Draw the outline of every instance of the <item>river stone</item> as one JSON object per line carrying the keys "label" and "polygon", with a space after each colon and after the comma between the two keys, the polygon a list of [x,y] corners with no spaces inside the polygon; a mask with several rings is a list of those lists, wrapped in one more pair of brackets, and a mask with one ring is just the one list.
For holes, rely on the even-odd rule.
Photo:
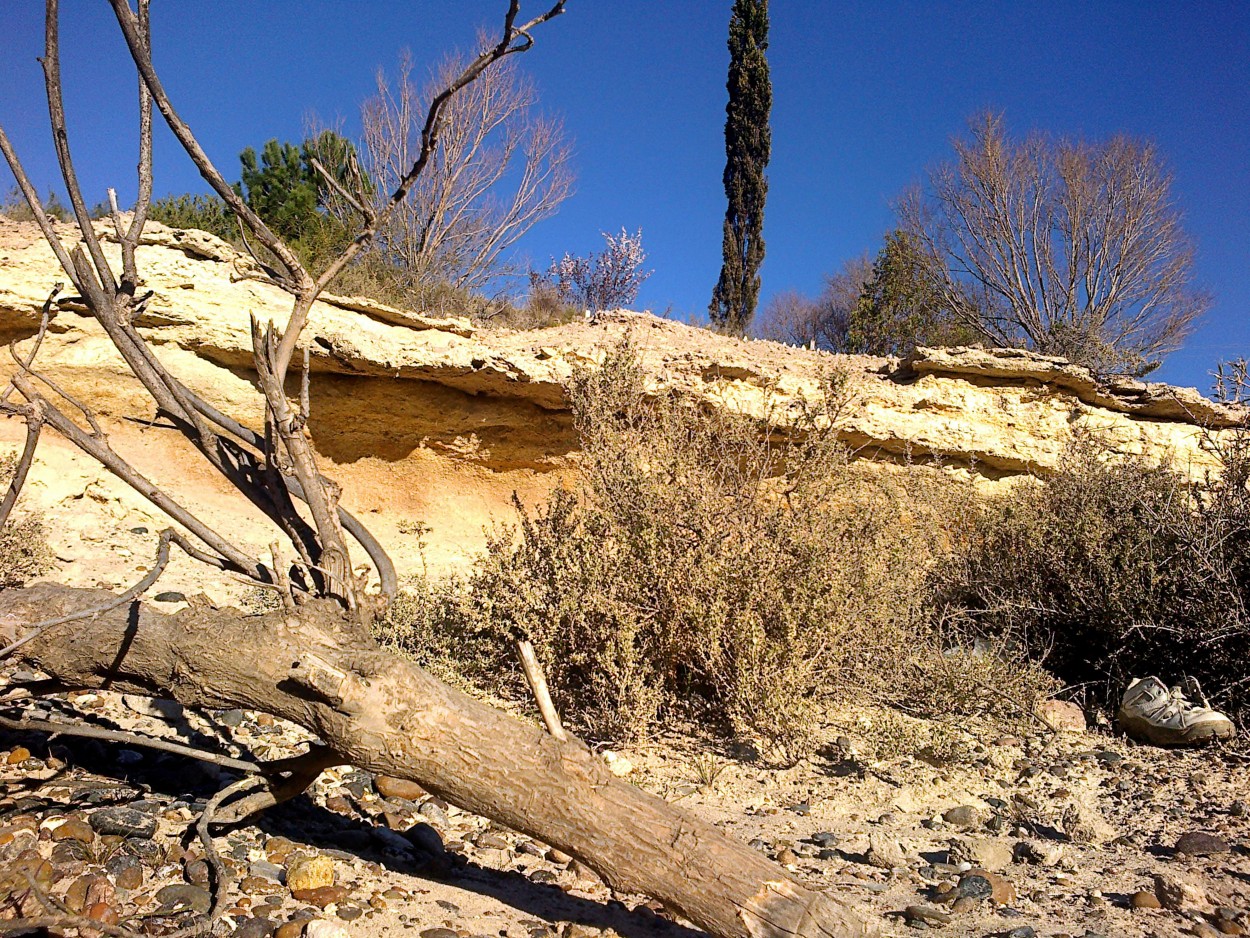
{"label": "river stone", "polygon": [[332,886],[335,881],[335,867],[332,858],[322,855],[312,856],[298,855],[287,865],[286,884],[292,893]]}
{"label": "river stone", "polygon": [[382,775],[375,777],[375,785],[379,793],[385,798],[396,798],[408,801],[417,801],[426,795],[425,790],[415,782]]}
{"label": "river stone", "polygon": [[90,824],[78,817],[70,817],[52,829],[51,836],[54,841],[74,840],[86,844],[92,843],[95,839],[95,832]]}
{"label": "river stone", "polygon": [[342,927],[324,920],[315,919],[308,922],[304,928],[303,934],[304,938],[349,938],[349,933]]}
{"label": "river stone", "polygon": [[188,884],[171,884],[160,889],[156,894],[156,899],[162,910],[168,912],[188,910],[203,914],[209,912],[211,905],[211,896],[207,889]]}
{"label": "river stone", "polygon": [[111,835],[129,838],[151,839],[155,835],[157,828],[157,819],[151,814],[129,806],[117,806],[95,810],[89,817],[91,827],[100,835]]}
{"label": "river stone", "polygon": [[1225,840],[1217,835],[1200,831],[1192,831],[1184,834],[1177,841],[1175,851],[1179,854],[1195,856],[1212,856],[1229,852],[1229,845]]}
{"label": "river stone", "polygon": [[970,805],[961,805],[945,811],[942,815],[942,820],[950,825],[967,829],[977,828],[985,822],[985,814],[980,808]]}
{"label": "river stone", "polygon": [[110,859],[105,865],[106,871],[113,879],[116,886],[123,889],[131,890],[139,888],[142,884],[144,876],[143,866],[137,857],[126,854],[120,854]]}
{"label": "river stone", "polygon": [[236,925],[235,929],[232,933],[232,938],[270,938],[276,930],[276,923],[262,917],[253,916],[244,920]]}
{"label": "river stone", "polygon": [[431,799],[422,803],[417,810],[420,815],[438,827],[445,827],[449,826],[450,822],[445,810],[437,801]]}

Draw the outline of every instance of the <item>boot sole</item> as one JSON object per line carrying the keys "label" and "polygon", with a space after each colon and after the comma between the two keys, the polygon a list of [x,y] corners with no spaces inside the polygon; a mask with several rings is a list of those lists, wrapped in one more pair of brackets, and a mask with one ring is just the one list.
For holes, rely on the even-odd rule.
{"label": "boot sole", "polygon": [[1201,723],[1179,730],[1159,726],[1143,718],[1117,714],[1117,722],[1123,733],[1138,741],[1160,746],[1182,746],[1201,745],[1216,739],[1226,739],[1234,736],[1234,728],[1231,722],[1215,722]]}

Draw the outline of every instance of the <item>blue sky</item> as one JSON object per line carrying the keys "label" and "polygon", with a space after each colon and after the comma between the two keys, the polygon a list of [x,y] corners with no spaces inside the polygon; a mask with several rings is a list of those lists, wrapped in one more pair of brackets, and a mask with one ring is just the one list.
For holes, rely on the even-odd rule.
{"label": "blue sky", "polygon": [[[1099,139],[1120,131],[1155,139],[1175,172],[1174,192],[1198,247],[1197,277],[1216,295],[1216,306],[1186,348],[1170,357],[1155,377],[1208,390],[1215,360],[1250,354],[1250,9],[1245,2],[988,2],[852,2],[844,0],[773,0],[770,53],[774,95],[772,160],[765,232],[764,299],[783,289],[815,290],[848,257],[875,251],[892,220],[891,199],[949,153],[949,141],[979,109],[1001,109],[1016,133],[1036,128]],[[601,231],[642,228],[653,274],[639,304],[683,319],[703,317],[720,265],[727,0],[569,0],[568,13],[544,27],[522,64],[539,83],[545,108],[562,115],[575,142],[578,190],[557,215],[531,232],[522,247],[540,266],[551,256],[599,249]],[[338,0],[154,0],[155,57],[174,101],[229,179],[238,177],[237,152],[273,137],[299,139],[308,113],[341,119],[351,135],[377,66],[392,68],[404,46],[426,63],[453,45],[468,46],[478,25],[498,22],[505,0],[353,2]],[[134,190],[133,82],[111,14],[103,0],[63,0],[63,62],[71,137],[89,202],[114,185],[125,202]],[[42,190],[57,182],[36,59],[42,48],[42,2],[7,0],[0,7],[0,119]],[[205,188],[162,127],[157,142],[157,195]]]}

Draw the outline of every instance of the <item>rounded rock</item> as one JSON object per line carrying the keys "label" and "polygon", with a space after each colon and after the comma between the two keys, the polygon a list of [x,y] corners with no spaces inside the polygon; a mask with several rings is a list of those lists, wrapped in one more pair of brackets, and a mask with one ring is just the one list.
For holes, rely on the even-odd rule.
{"label": "rounded rock", "polygon": [[1213,856],[1229,852],[1229,845],[1225,840],[1217,835],[1200,831],[1192,831],[1184,834],[1179,838],[1175,846],[1176,853],[1185,855],[1206,857]]}
{"label": "rounded rock", "polygon": [[378,775],[374,781],[376,789],[383,797],[414,801],[418,800],[426,795],[425,790],[415,782],[383,775]]}
{"label": "rounded rock", "polygon": [[1160,902],[1156,895],[1150,891],[1142,890],[1133,894],[1130,900],[1131,907],[1135,909],[1150,910],[1156,910],[1161,908]]}
{"label": "rounded rock", "polygon": [[157,819],[152,814],[127,806],[117,806],[96,810],[89,816],[90,826],[99,834],[117,836],[128,838],[151,839],[157,831]]}
{"label": "rounded rock", "polygon": [[335,867],[332,859],[324,855],[309,856],[299,855],[288,864],[285,883],[292,893],[317,889],[335,885]]}

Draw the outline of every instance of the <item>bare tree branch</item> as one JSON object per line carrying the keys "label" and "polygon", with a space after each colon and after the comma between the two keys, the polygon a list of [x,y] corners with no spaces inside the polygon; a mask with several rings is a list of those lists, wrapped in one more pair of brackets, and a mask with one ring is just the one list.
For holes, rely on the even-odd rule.
{"label": "bare tree branch", "polygon": [[[0,504],[0,531],[4,528],[24,484],[33,459],[44,422],[40,407],[32,403],[26,415],[26,437],[22,452],[3,500]],[[4,658],[4,652],[0,652],[0,658]]]}

